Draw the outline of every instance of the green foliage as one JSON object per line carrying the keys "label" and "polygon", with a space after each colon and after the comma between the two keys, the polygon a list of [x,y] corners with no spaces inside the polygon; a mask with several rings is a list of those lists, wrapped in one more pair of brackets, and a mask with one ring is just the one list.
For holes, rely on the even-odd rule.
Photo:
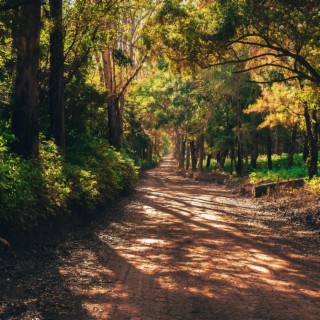
{"label": "green foliage", "polygon": [[7,141],[1,135],[0,164],[0,220],[7,220],[22,224],[29,224],[34,222],[40,217],[65,211],[67,207],[67,201],[70,190],[68,183],[63,171],[63,162],[56,146],[52,141],[43,141],[40,150],[39,160],[32,159],[26,160],[8,152]]}
{"label": "green foliage", "polygon": [[80,143],[76,145],[68,150],[66,159],[68,163],[67,170],[69,178],[73,184],[71,199],[79,204],[80,203],[86,207],[93,208],[108,199],[112,199],[121,192],[131,190],[136,182],[137,174],[133,161],[126,154],[118,152],[113,148],[109,146],[105,140],[88,136],[78,137]]}
{"label": "green foliage", "polygon": [[38,159],[23,159],[9,152],[8,146],[13,137],[1,135],[0,140],[0,219],[27,226],[34,224],[40,218],[44,218],[49,215],[66,214],[75,205],[89,212],[108,199],[112,199],[121,192],[131,190],[137,178],[137,173],[132,160],[127,155],[117,152],[104,141],[97,139],[82,139],[81,147],[70,148],[68,152],[69,156],[64,161],[58,149],[53,141],[41,141],[40,154]]}
{"label": "green foliage", "polygon": [[159,163],[160,161],[160,157],[156,156],[154,156],[152,160],[146,160],[138,159],[137,162],[138,167],[142,169],[143,170],[152,168],[156,167]]}
{"label": "green foliage", "polygon": [[319,195],[320,193],[320,179],[319,177],[315,177],[310,180],[306,182],[306,184],[305,189],[310,192],[314,194]]}
{"label": "green foliage", "polygon": [[253,171],[249,175],[250,180],[252,183],[256,183],[267,180],[275,181],[282,180],[308,177],[308,169],[306,164],[302,163],[302,154],[295,155],[294,160],[294,164],[291,169],[287,169],[287,154],[283,154],[279,155],[273,155],[272,159],[273,161],[273,170],[267,170],[267,156],[259,156],[258,161],[258,169]]}

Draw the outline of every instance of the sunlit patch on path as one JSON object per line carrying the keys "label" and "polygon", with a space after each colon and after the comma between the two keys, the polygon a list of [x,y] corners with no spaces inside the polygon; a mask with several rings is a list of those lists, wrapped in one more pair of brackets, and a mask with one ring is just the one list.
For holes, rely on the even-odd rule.
{"label": "sunlit patch on path", "polygon": [[[112,248],[111,259],[104,260],[103,246],[110,248],[108,242],[102,243],[98,251],[92,253],[96,258],[91,273],[93,278],[95,272],[101,288],[86,290],[75,289],[75,294],[81,295],[84,307],[91,319],[267,319],[319,319],[320,309],[319,272],[315,267],[319,261],[310,261],[310,266],[305,265],[303,255],[273,238],[271,229],[259,222],[249,229],[242,227],[246,222],[236,219],[232,215],[255,210],[254,206],[240,204],[227,189],[180,178],[173,176],[171,169],[172,163],[168,160],[159,168],[149,172],[141,182],[134,200],[137,204],[131,208],[131,213],[134,217],[119,243]],[[101,234],[97,233],[97,240],[101,238]],[[290,257],[291,253],[295,253],[295,258]]]}

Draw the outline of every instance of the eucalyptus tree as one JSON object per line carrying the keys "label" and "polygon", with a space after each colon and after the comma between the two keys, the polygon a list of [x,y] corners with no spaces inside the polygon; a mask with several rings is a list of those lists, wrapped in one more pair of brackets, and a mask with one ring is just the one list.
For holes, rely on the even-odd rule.
{"label": "eucalyptus tree", "polygon": [[110,143],[114,146],[119,149],[123,147],[123,111],[126,91],[131,83],[137,76],[142,68],[148,57],[150,47],[144,43],[141,34],[141,27],[152,11],[154,5],[153,1],[122,0],[117,3],[117,11],[111,19],[105,20],[103,25],[99,27],[110,34],[108,41],[106,41],[102,50],[102,55],[98,54],[96,56],[99,65],[102,57],[101,80],[103,82],[108,95],[107,99],[108,121],[108,138]]}
{"label": "eucalyptus tree", "polygon": [[26,157],[33,156],[37,156],[39,151],[39,121],[38,98],[38,80],[37,76],[39,64],[40,48],[40,32],[41,10],[41,0],[33,0],[18,6],[15,9],[14,22],[12,23],[13,29],[14,46],[16,51],[16,66],[14,92],[14,99],[12,113],[12,130],[16,138],[14,149],[15,152]]}
{"label": "eucalyptus tree", "polygon": [[50,23],[51,27],[50,34],[50,63],[49,86],[49,103],[50,125],[50,134],[55,140],[58,146],[65,150],[65,119],[64,96],[64,43],[63,10],[63,0],[49,0],[50,10]]}

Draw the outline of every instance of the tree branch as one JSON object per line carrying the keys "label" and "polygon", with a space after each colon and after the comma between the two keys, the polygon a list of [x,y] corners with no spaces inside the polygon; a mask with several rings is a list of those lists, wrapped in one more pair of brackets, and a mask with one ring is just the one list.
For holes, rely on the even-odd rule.
{"label": "tree branch", "polygon": [[300,76],[293,76],[291,77],[290,77],[282,79],[275,79],[267,81],[260,81],[250,80],[246,80],[246,82],[250,83],[265,84],[269,84],[283,82],[289,81],[297,79],[300,79]]}
{"label": "tree branch", "polygon": [[16,9],[20,6],[32,3],[32,0],[8,0],[4,2],[6,3],[0,4],[0,11],[6,11]]}
{"label": "tree branch", "polygon": [[126,82],[120,91],[117,96],[118,98],[122,96],[120,95],[123,95],[125,91],[131,82],[137,75],[141,69],[148,56],[148,52],[143,58],[139,66],[132,75]]}

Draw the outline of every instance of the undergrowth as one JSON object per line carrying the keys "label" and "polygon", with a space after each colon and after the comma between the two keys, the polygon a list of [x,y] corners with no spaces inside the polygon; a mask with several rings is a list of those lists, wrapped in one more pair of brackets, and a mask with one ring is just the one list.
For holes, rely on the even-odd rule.
{"label": "undergrowth", "polygon": [[99,205],[107,200],[112,199],[120,193],[128,191],[132,189],[137,179],[137,169],[131,159],[124,153],[118,152],[101,139],[89,138],[83,138],[78,145],[67,150],[65,159],[53,142],[42,139],[40,146],[40,153],[38,159],[24,159],[10,152],[8,147],[13,137],[1,135],[0,140],[0,221],[7,221],[27,227],[36,224],[39,218],[44,218],[50,215],[67,214],[76,206],[89,213],[96,209]]}

